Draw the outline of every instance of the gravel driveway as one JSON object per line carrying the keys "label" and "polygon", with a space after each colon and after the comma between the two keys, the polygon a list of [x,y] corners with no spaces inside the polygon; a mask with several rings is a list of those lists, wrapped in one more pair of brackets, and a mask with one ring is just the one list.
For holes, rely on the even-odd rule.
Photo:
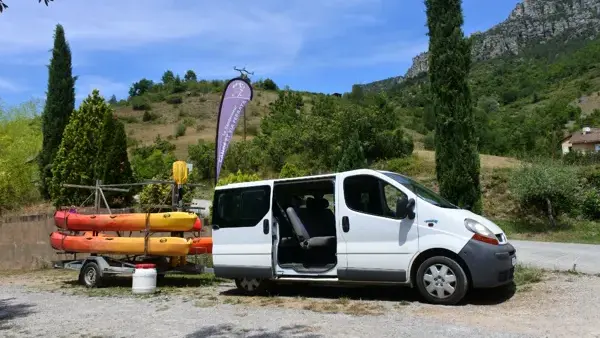
{"label": "gravel driveway", "polygon": [[106,289],[121,296],[106,297],[101,294],[92,294],[72,283],[73,275],[51,272],[0,277],[0,336],[5,337],[241,337],[569,337],[600,337],[600,311],[595,310],[600,300],[600,277],[548,273],[542,282],[521,287],[516,293],[493,294],[478,292],[471,295],[465,305],[450,307],[427,305],[417,301],[418,297],[410,289],[396,288],[341,289],[306,287],[282,288],[277,297],[243,297],[231,292],[231,283],[191,288],[184,290],[163,288],[164,292],[152,297],[130,297],[127,287]]}

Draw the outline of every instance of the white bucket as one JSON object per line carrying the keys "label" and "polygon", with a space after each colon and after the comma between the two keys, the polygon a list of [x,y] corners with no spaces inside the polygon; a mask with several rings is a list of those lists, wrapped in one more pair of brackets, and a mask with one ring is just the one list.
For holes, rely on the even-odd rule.
{"label": "white bucket", "polygon": [[148,294],[156,292],[157,275],[157,271],[154,264],[137,264],[132,278],[132,292],[135,294]]}

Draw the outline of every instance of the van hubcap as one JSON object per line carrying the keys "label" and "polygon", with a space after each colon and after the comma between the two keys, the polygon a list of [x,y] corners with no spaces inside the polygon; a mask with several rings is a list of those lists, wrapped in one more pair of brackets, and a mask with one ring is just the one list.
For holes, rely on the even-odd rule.
{"label": "van hubcap", "polygon": [[436,298],[443,299],[449,297],[454,294],[456,287],[457,280],[454,271],[449,267],[443,264],[434,264],[426,269],[423,279],[425,287],[428,293]]}
{"label": "van hubcap", "polygon": [[242,288],[247,291],[254,291],[260,286],[260,282],[258,279],[254,279],[242,278],[239,283]]}

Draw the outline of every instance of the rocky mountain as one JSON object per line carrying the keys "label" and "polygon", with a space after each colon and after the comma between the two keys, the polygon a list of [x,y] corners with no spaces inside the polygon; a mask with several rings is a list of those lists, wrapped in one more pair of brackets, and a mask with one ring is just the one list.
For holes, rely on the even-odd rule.
{"label": "rocky mountain", "polygon": [[[591,39],[597,37],[600,32],[600,0],[525,0],[519,3],[506,20],[484,32],[474,33],[471,37],[473,41],[472,54],[474,61],[484,61],[507,55],[518,56],[534,46],[558,40],[565,44],[574,39]],[[417,77],[428,70],[428,55],[426,51],[414,57],[412,65],[408,70],[405,75],[374,82],[363,86],[367,90],[379,90],[397,83],[404,81],[404,79]]]}

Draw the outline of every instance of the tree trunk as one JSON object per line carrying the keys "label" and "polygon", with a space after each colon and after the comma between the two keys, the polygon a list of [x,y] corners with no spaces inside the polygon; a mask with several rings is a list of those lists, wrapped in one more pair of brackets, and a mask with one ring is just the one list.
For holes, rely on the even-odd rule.
{"label": "tree trunk", "polygon": [[554,229],[556,226],[556,219],[555,221],[553,210],[551,201],[547,198],[546,197],[547,206],[547,210],[549,219],[552,226]]}

